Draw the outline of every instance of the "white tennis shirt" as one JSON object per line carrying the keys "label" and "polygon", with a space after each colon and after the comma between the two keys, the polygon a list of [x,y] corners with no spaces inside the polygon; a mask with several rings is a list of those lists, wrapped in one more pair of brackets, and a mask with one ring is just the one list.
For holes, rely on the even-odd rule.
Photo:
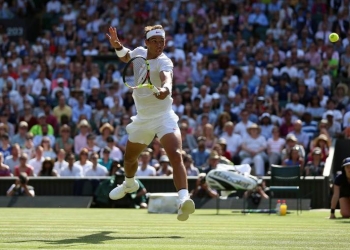
{"label": "white tennis shirt", "polygon": [[[168,112],[172,111],[172,106],[173,100],[169,94],[164,100],[159,100],[153,95],[153,91],[147,88],[141,88],[133,91],[133,96],[135,103],[138,118],[143,119],[150,119],[161,116]],[[161,87],[162,83],[159,75],[161,71],[173,72],[173,64],[171,60],[163,53],[155,59],[148,60],[150,65],[150,79],[153,85],[157,87]],[[147,49],[142,47],[138,47],[130,52],[130,57],[133,58],[137,56],[147,57]]]}

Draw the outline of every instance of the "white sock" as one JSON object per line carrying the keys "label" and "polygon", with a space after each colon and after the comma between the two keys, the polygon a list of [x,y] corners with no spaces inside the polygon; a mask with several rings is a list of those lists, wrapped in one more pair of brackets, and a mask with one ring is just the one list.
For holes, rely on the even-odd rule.
{"label": "white sock", "polygon": [[130,178],[126,177],[125,178],[125,182],[127,187],[131,187],[135,185],[135,177]]}
{"label": "white sock", "polygon": [[188,198],[189,197],[189,193],[187,189],[182,189],[178,191],[179,200],[182,201]]}

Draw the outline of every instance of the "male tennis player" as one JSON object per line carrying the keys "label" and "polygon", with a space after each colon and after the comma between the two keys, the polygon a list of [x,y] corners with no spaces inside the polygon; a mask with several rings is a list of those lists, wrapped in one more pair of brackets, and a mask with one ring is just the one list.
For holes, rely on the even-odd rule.
{"label": "male tennis player", "polygon": [[120,60],[126,63],[136,56],[142,56],[148,60],[150,65],[150,78],[153,85],[159,89],[159,94],[157,95],[147,88],[141,88],[133,91],[133,96],[137,111],[137,115],[131,118],[132,122],[126,128],[128,135],[128,141],[126,147],[124,162],[125,174],[125,180],[122,185],[118,186],[110,192],[109,197],[114,200],[123,198],[127,193],[131,193],[135,191],[140,187],[134,177],[138,167],[138,158],[141,153],[151,142],[156,134],[159,138],[168,156],[173,169],[174,184],[178,191],[179,201],[178,215],[177,219],[181,221],[186,221],[195,210],[194,202],[189,197],[187,175],[182,159],[181,151],[182,147],[181,134],[177,123],[179,119],[172,109],[172,100],[171,95],[172,85],[173,63],[163,52],[165,45],[165,31],[161,25],[145,26],[145,43],[148,48],[138,47],[132,51],[124,47],[118,39],[116,28],[110,27],[109,34],[106,35]]}

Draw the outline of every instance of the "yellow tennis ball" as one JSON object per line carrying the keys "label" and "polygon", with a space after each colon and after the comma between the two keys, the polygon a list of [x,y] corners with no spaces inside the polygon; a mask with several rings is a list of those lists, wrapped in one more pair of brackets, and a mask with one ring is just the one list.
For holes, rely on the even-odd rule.
{"label": "yellow tennis ball", "polygon": [[335,33],[331,33],[329,36],[329,40],[334,43],[335,41],[336,43],[339,39],[339,35]]}

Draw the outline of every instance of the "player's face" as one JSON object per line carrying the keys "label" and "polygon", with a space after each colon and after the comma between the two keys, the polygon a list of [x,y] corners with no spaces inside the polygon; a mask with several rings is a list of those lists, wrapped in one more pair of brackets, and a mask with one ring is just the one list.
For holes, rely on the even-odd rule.
{"label": "player's face", "polygon": [[159,36],[154,36],[147,40],[146,39],[146,44],[148,49],[152,54],[156,54],[159,55],[163,52],[165,45],[165,39],[163,37]]}

